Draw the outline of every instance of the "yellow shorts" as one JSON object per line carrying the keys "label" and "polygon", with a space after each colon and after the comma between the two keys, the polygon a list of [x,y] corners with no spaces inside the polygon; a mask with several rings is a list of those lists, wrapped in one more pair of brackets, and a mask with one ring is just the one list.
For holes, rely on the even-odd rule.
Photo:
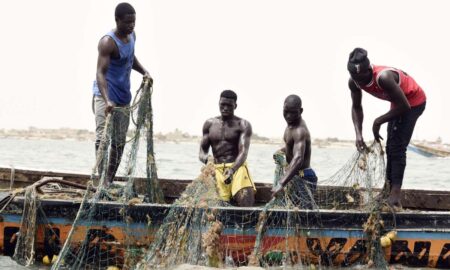
{"label": "yellow shorts", "polygon": [[233,196],[240,190],[247,187],[252,187],[256,192],[256,189],[252,179],[248,171],[247,164],[245,163],[234,172],[232,181],[229,185],[224,183],[224,174],[227,169],[231,168],[234,163],[223,163],[219,164],[215,164],[215,172],[216,184],[218,191],[219,195],[223,201],[230,201]]}

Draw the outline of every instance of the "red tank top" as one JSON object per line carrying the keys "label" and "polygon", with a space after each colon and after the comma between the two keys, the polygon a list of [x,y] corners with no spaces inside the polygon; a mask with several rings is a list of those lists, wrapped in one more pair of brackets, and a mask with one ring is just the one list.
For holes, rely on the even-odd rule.
{"label": "red tank top", "polygon": [[365,86],[361,86],[357,84],[361,89],[374,96],[384,100],[391,101],[390,98],[380,86],[379,87],[378,80],[380,75],[383,71],[390,70],[396,72],[399,76],[399,86],[403,91],[411,107],[420,105],[426,101],[426,96],[424,92],[420,86],[415,82],[415,80],[406,73],[400,70],[391,67],[372,65],[373,74],[371,82]]}

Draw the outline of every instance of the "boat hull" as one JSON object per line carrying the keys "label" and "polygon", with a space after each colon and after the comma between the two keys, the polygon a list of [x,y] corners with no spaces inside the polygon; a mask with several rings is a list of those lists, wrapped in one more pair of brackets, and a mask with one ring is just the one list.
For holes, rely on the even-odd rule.
{"label": "boat hull", "polygon": [[450,156],[450,151],[434,147],[416,143],[411,143],[408,145],[408,149],[414,152],[427,157],[446,157]]}
{"label": "boat hull", "polygon": [[[324,210],[319,212],[304,210],[293,211],[281,210],[267,211],[267,230],[261,246],[261,255],[281,258],[285,254],[289,254],[292,262],[304,262],[324,265],[349,266],[362,262],[366,256],[365,235],[362,229],[369,213],[357,211],[344,211]],[[384,250],[388,262],[417,267],[425,267],[450,268],[450,212],[405,212],[394,215],[383,212],[382,217],[388,229],[395,223],[398,235],[392,246]],[[137,249],[148,247],[154,239],[158,229],[170,209],[171,205],[149,204],[124,205],[119,203],[104,202],[86,206],[94,211],[93,220],[81,220],[71,243],[82,242],[86,235],[94,231],[109,236],[107,242],[102,243],[100,248],[116,253],[124,253],[123,243],[128,242]],[[220,239],[221,253],[232,258],[237,265],[245,265],[248,261],[248,257],[253,250],[257,233],[255,229],[262,208],[245,208],[227,207],[215,209],[216,216],[224,226]],[[59,246],[66,240],[81,203],[61,200],[41,200],[41,206],[46,218],[40,220],[37,233],[37,258],[50,254],[44,254],[48,247],[52,234],[56,234],[59,240]],[[19,230],[23,200],[18,198],[0,216],[0,249],[6,255],[13,255],[15,242],[14,234]],[[122,218],[122,208],[126,208],[129,219],[125,222]],[[289,220],[290,224],[284,225],[278,220]]]}

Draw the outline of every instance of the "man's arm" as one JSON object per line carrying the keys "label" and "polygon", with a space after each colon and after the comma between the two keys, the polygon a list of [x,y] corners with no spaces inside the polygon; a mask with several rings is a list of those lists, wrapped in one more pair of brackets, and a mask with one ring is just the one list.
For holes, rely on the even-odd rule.
{"label": "man's arm", "polygon": [[302,128],[293,136],[294,143],[293,146],[293,157],[286,169],[285,173],[281,179],[280,178],[279,184],[284,188],[290,180],[298,173],[303,163],[306,146],[306,130]]}
{"label": "man's arm", "polygon": [[284,175],[280,180],[277,186],[274,186],[271,191],[272,191],[272,197],[274,197],[284,189],[284,188],[294,176],[294,175],[298,173],[301,167],[304,160],[304,156],[306,147],[306,132],[304,129],[300,129],[300,131],[293,135],[294,144],[293,145],[293,157],[291,161],[288,165]]}
{"label": "man's arm", "polygon": [[209,130],[212,123],[210,118],[209,120],[208,120],[204,123],[202,132],[203,134],[200,144],[199,159],[201,162],[206,164],[208,160],[208,154],[211,143],[210,144],[209,134]]}
{"label": "man's arm", "polygon": [[[153,78],[150,75],[148,71],[144,68],[137,58],[138,57],[134,56],[132,69],[133,69],[142,74],[144,78],[144,80],[147,79],[149,79],[152,86],[153,82]],[[135,32],[133,32],[133,36],[135,41],[136,41],[136,36]]]}
{"label": "man's arm", "polygon": [[378,81],[379,86],[383,89],[390,98],[391,101],[395,106],[389,110],[386,114],[381,115],[380,117],[376,118],[373,124],[373,132],[375,138],[378,142],[381,137],[379,134],[379,130],[381,125],[405,113],[411,109],[410,105],[404,93],[396,81],[394,72],[390,71],[386,71],[381,73]]}
{"label": "man's arm", "polygon": [[104,36],[100,41],[98,47],[98,56],[97,67],[96,78],[98,87],[102,96],[105,101],[106,105],[105,114],[109,113],[115,105],[112,101],[109,100],[108,93],[106,78],[107,71],[110,63],[111,56],[115,49],[115,45],[111,38]]}
{"label": "man's arm", "polygon": [[240,125],[242,125],[243,130],[239,139],[239,148],[238,150],[239,152],[237,157],[231,168],[227,170],[226,171],[224,175],[224,183],[229,185],[232,181],[232,179],[234,172],[240,168],[245,161],[246,161],[250,144],[250,141],[252,133],[252,129],[250,123],[245,120],[242,119]]}
{"label": "man's arm", "polygon": [[233,165],[231,169],[234,173],[237,169],[241,167],[244,162],[246,161],[249,149],[251,137],[252,135],[252,129],[251,125],[248,121],[244,120],[241,120],[241,124],[243,128],[239,141],[239,152]]}
{"label": "man's arm", "polygon": [[356,135],[356,139],[355,143],[359,152],[367,148],[364,141],[362,134],[362,127],[364,116],[362,104],[362,93],[361,89],[356,86],[355,82],[351,79],[349,79],[348,86],[351,92],[352,104],[352,118]]}
{"label": "man's arm", "polygon": [[147,77],[152,80],[152,79],[148,71],[143,67],[135,55],[134,57],[133,64],[132,68],[143,75],[145,77]]}

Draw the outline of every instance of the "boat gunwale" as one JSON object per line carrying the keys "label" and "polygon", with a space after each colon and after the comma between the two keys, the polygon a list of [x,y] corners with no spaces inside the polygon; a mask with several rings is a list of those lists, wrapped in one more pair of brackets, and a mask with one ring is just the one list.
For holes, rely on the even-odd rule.
{"label": "boat gunwale", "polygon": [[[27,170],[15,168],[8,168],[0,167],[0,181],[11,186],[11,176],[13,182],[18,184],[14,188],[22,188],[34,183],[44,178],[56,178],[77,183],[85,184],[91,179],[90,175],[84,174],[68,173],[42,170],[38,171]],[[433,212],[444,211],[450,211],[450,190],[406,189],[402,189],[402,201],[405,208],[420,211],[429,211]],[[159,178],[164,195],[167,202],[171,203],[180,197],[180,195],[193,180],[185,179],[175,179]],[[322,185],[318,184],[317,191],[319,201],[327,204],[331,203],[322,194],[328,194],[332,195],[331,199],[336,198],[345,201],[345,197],[341,196],[346,193],[355,194],[357,199],[359,193],[366,191],[364,188],[353,189],[352,187],[340,186]],[[272,183],[256,182],[255,184],[258,191],[255,198],[256,205],[263,205],[271,200],[271,195]],[[145,177],[134,177],[139,186],[143,186],[141,181],[145,181]],[[128,179],[123,176],[118,176],[115,181],[122,183]],[[372,188],[375,193],[379,192],[380,188]],[[143,190],[138,190],[139,195],[143,193]]]}
{"label": "boat gunwale", "polygon": [[[308,209],[290,209],[272,208],[268,208],[267,212],[306,213],[312,213],[317,212],[325,214],[369,214],[371,211],[352,209],[320,209],[316,210]],[[96,203],[107,205],[115,206],[138,207],[153,207],[168,208],[168,209],[177,207],[181,208],[190,206],[155,203],[134,203],[130,206],[128,202],[106,201],[97,201]],[[394,214],[397,216],[420,215],[425,215],[450,216],[450,211],[438,211],[416,210],[406,210],[408,211],[390,212],[381,212],[384,214]],[[242,212],[247,211],[251,212],[255,211],[260,212],[264,210],[264,207],[247,207],[227,206],[201,207],[197,206],[196,209],[215,209],[227,211],[237,211]],[[61,204],[70,205],[81,205],[82,199],[74,201],[62,199],[54,199],[46,198],[40,200],[41,205],[45,206],[49,206]],[[26,199],[22,196],[18,196],[12,201],[22,203]],[[93,202],[88,200],[88,204]]]}

